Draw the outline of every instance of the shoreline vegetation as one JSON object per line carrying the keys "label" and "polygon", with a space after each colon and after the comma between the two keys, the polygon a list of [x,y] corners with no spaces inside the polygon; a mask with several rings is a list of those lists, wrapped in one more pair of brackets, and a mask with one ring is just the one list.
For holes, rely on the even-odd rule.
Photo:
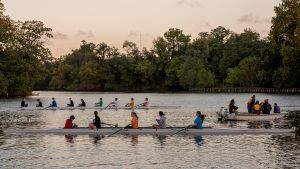
{"label": "shoreline vegetation", "polygon": [[21,96],[30,95],[33,90],[76,91],[90,91],[103,92],[108,91],[141,92],[145,91],[156,92],[189,92],[212,93],[299,93],[300,81],[300,35],[300,4],[299,0],[282,0],[282,3],[274,8],[276,16],[272,17],[272,25],[268,37],[261,39],[260,34],[250,29],[246,29],[241,33],[236,33],[226,28],[219,26],[209,32],[201,32],[194,38],[177,28],[171,28],[160,37],[154,39],[151,49],[139,49],[138,45],[129,41],[124,42],[121,50],[102,42],[98,44],[90,43],[83,40],[79,48],[59,58],[53,58],[49,49],[44,46],[52,37],[52,29],[44,26],[43,22],[37,21],[15,21],[5,14],[4,6],[0,1],[0,96]]}

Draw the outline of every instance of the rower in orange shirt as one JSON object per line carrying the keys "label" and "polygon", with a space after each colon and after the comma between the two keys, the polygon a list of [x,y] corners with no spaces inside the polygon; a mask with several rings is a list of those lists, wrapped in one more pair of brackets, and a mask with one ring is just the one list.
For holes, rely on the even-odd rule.
{"label": "rower in orange shirt", "polygon": [[126,125],[126,128],[130,128],[137,129],[138,127],[138,118],[137,114],[133,111],[132,113],[131,111],[131,115],[132,119],[131,124],[130,123],[127,127]]}

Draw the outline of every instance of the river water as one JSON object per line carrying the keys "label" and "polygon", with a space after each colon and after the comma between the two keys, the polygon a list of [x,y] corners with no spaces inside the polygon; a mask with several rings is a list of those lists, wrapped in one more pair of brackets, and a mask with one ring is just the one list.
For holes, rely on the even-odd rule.
{"label": "river water", "polygon": [[[300,138],[293,135],[283,136],[261,135],[238,135],[206,136],[196,137],[176,135],[171,137],[145,136],[125,136],[117,135],[112,137],[96,138],[92,136],[30,135],[9,135],[0,133],[0,168],[151,168],[270,168],[300,168]],[[49,105],[52,97],[56,98],[59,106],[65,106],[70,96],[77,105],[81,98],[85,100],[88,106],[93,106],[102,96],[105,105],[117,96],[121,106],[129,102],[131,97],[135,97],[135,102],[140,103],[148,96],[151,105],[182,106],[178,109],[164,109],[169,126],[185,126],[192,123],[195,116],[195,111],[200,110],[207,115],[204,125],[214,127],[223,127],[246,128],[253,124],[246,122],[237,122],[226,123],[217,121],[215,113],[222,106],[227,106],[230,99],[234,98],[240,111],[246,111],[246,103],[251,94],[185,94],[133,93],[96,93],[64,92],[39,92],[39,96],[26,97],[26,101],[30,106],[35,106],[37,98],[41,99],[44,105]],[[2,128],[54,128],[63,127],[65,121],[71,114],[76,116],[75,123],[81,126],[86,126],[93,120],[93,110],[75,110],[71,111],[61,110],[55,110],[23,111],[19,110],[21,98],[1,98],[0,103],[0,123]],[[256,94],[256,98],[260,100],[269,99],[271,104],[278,103],[282,110],[300,110],[300,95],[288,95]],[[130,110],[105,110],[100,112],[100,117],[103,122],[124,126],[130,123]],[[137,110],[140,126],[149,126],[155,123],[159,110]],[[274,127],[275,122],[259,124],[263,127]]]}

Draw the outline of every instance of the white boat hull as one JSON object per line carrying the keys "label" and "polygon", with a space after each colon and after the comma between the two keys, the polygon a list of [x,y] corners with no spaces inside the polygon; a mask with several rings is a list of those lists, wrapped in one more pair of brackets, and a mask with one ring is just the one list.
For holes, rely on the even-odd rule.
{"label": "white boat hull", "polygon": [[273,135],[290,134],[295,130],[291,129],[250,129],[244,128],[246,129],[236,128],[205,128],[201,129],[181,128],[171,128],[161,129],[145,128],[133,129],[111,128],[103,128],[96,130],[85,128],[78,128],[76,129],[12,129],[4,130],[3,133],[8,134],[50,134],[73,135],[110,135],[116,133],[116,134],[131,135],[171,135],[175,134],[182,135],[191,135],[195,136],[199,135],[227,135],[250,134],[268,134]]}

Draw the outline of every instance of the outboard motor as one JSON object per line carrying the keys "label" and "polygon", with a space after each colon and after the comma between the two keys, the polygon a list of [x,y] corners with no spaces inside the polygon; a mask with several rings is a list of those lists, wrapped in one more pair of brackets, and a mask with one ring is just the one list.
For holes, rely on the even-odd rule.
{"label": "outboard motor", "polygon": [[223,121],[227,119],[228,117],[229,112],[228,111],[225,107],[221,107],[219,112],[216,112],[217,116],[217,118],[219,121]]}

